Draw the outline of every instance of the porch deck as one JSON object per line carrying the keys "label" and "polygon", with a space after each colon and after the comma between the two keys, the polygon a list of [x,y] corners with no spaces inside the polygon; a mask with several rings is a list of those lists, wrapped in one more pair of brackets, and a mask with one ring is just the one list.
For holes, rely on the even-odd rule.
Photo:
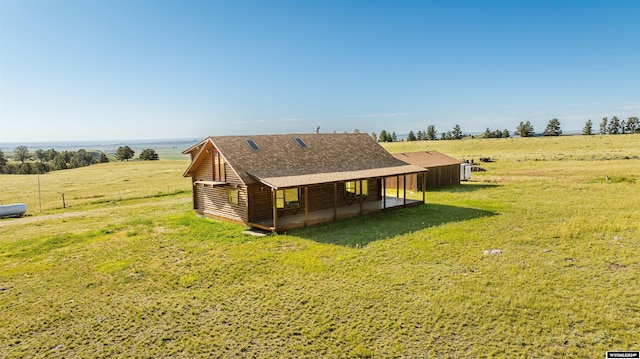
{"label": "porch deck", "polygon": [[[308,220],[305,225],[305,214],[302,208],[297,214],[289,215],[285,215],[277,218],[277,226],[276,231],[281,231],[319,224],[334,221],[334,208],[330,208],[316,211],[310,211],[308,214]],[[385,200],[362,202],[362,214],[365,214],[404,206],[404,202],[403,198],[390,197],[386,196]],[[357,201],[348,206],[337,207],[336,212],[337,220],[356,216],[360,215],[360,205]],[[255,227],[267,230],[274,230],[273,219],[264,219],[249,224]],[[406,199],[406,206],[411,206],[423,203],[422,201],[416,200]]]}

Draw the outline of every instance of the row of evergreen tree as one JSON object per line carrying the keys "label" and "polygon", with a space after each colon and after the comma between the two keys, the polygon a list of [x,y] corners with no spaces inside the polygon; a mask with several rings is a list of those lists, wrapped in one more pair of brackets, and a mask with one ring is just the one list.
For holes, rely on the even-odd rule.
{"label": "row of evergreen tree", "polygon": [[[610,121],[607,117],[603,117],[600,123],[599,134],[608,134],[612,135],[617,134],[631,134],[640,133],[640,122],[638,117],[630,117],[626,120],[620,120],[615,116],[613,116]],[[593,125],[590,119],[585,124],[585,126],[582,133],[586,135],[590,135],[594,134],[592,127]]]}
{"label": "row of evergreen tree", "polygon": [[0,173],[11,174],[27,174],[44,173],[52,171],[83,167],[96,163],[106,162],[110,161],[103,152],[97,157],[83,149],[76,151],[58,151],[52,148],[47,150],[39,149],[31,153],[27,146],[19,146],[14,149],[13,163],[8,161],[0,150]]}
{"label": "row of evergreen tree", "polygon": [[[46,173],[52,171],[76,168],[89,166],[93,164],[110,162],[109,159],[105,153],[99,151],[95,152],[89,152],[84,149],[76,151],[58,151],[52,148],[47,150],[39,149],[32,153],[26,146],[17,146],[13,151],[14,155],[13,158],[14,162],[9,162],[2,151],[0,149],[0,173],[9,174],[27,174]],[[122,161],[132,159],[135,153],[129,146],[120,146],[115,154],[116,159]],[[145,149],[140,156],[140,160],[157,160],[160,158],[154,149]]]}
{"label": "row of evergreen tree", "polygon": [[[601,121],[599,134],[627,134],[640,133],[640,123],[637,117],[630,117],[626,120],[620,120],[614,115],[610,121],[606,116]],[[425,131],[420,130],[416,132],[410,131],[404,141],[443,140],[458,140],[470,135],[464,135],[460,127],[457,123],[452,130],[438,134],[435,125],[429,125]],[[560,121],[556,118],[552,118],[548,123],[542,135],[545,136],[558,136],[562,134]],[[514,134],[523,137],[531,137],[535,135],[533,125],[528,121],[522,121],[517,126]],[[486,128],[485,132],[478,137],[487,138],[507,138],[512,135],[508,129],[503,130]],[[395,131],[389,132],[383,129],[378,136],[374,131],[371,136],[379,142],[397,142],[398,138]],[[582,134],[587,135],[594,135],[592,120],[589,119],[585,124]]]}

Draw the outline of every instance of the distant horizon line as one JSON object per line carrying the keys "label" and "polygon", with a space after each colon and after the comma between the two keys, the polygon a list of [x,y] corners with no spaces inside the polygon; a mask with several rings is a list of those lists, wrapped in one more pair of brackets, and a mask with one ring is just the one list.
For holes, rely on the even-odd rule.
{"label": "distant horizon line", "polygon": [[19,141],[0,141],[0,146],[6,145],[37,144],[97,144],[95,143],[104,144],[114,144],[137,143],[153,143],[176,142],[196,141],[200,138],[167,138],[145,139],[118,139],[98,140],[94,139],[90,140],[34,140],[18,142]]}
{"label": "distant horizon line", "polygon": [[[144,139],[119,139],[97,140],[40,140],[42,141],[35,140],[19,142],[13,141],[3,142],[5,141],[0,141],[0,148],[10,148],[6,146],[25,145],[62,145],[66,146],[89,145],[95,144],[106,145],[112,145],[143,144],[188,142],[199,141],[209,136],[203,137],[166,138]],[[566,130],[562,133],[568,135],[573,135],[582,133],[582,130]],[[473,131],[471,132],[463,132],[463,135],[469,135],[471,136],[485,133],[482,131]],[[397,137],[406,137],[409,132],[405,133],[397,133]],[[364,134],[368,132],[360,132]]]}

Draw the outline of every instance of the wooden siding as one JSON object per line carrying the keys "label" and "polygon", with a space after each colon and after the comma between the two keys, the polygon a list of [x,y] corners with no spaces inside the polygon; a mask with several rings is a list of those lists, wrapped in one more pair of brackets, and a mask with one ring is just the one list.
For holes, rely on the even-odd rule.
{"label": "wooden siding", "polygon": [[193,188],[195,194],[196,204],[196,209],[202,213],[224,218],[243,223],[248,224],[249,221],[247,211],[247,191],[245,187],[237,188],[239,197],[238,205],[229,203],[228,198],[230,186],[206,186],[198,185]]}
{"label": "wooden siding", "polygon": [[[427,190],[434,189],[446,186],[460,184],[460,164],[455,165],[441,166],[428,168],[429,172],[427,174]],[[406,176],[406,186],[407,190],[422,191],[422,174],[412,174]],[[390,177],[386,179],[386,184],[387,188],[396,189],[394,188],[402,189],[403,185],[403,180],[402,176],[399,176],[399,186],[395,177]]]}
{"label": "wooden siding", "polygon": [[249,218],[252,223],[260,219],[272,218],[271,196],[271,189],[266,186],[258,184],[253,184],[248,186],[249,195],[251,199],[249,203]]}
{"label": "wooden siding", "polygon": [[[255,222],[273,217],[273,210],[271,200],[271,190],[268,186],[254,185],[250,185],[248,189],[251,197],[251,201],[249,207],[249,217],[251,222]],[[334,183],[310,185],[308,190],[309,198],[309,211],[315,211],[334,207]],[[378,201],[382,199],[381,179],[368,179],[367,184],[367,195],[362,202],[373,201]],[[356,206],[360,203],[358,198],[348,199],[345,194],[345,183],[340,181],[337,185],[338,207],[342,207],[352,205]],[[304,211],[306,199],[304,196],[304,187],[301,187],[300,194],[300,208],[297,212],[293,210],[282,211],[281,216],[297,214]]]}
{"label": "wooden siding", "polygon": [[436,188],[453,185],[460,185],[460,164],[453,164],[455,165],[442,166],[438,167],[430,168],[427,177],[427,189]]}
{"label": "wooden siding", "polygon": [[[198,167],[194,172],[192,176],[193,181],[197,181],[204,180],[209,181],[213,180],[213,167],[211,159],[211,155],[209,154],[207,159],[203,160]],[[242,183],[241,179],[238,176],[228,164],[229,163],[224,162],[224,169],[226,178],[226,182],[232,185],[241,185]]]}
{"label": "wooden siding", "polygon": [[205,180],[209,181],[213,180],[212,164],[210,160],[208,161],[207,162],[206,160],[201,162],[200,166],[195,170],[192,176],[193,181],[200,181]]}
{"label": "wooden siding", "polygon": [[234,170],[225,162],[225,170],[226,182],[227,182],[233,185],[244,185],[242,181],[238,176]]}
{"label": "wooden siding", "polygon": [[[226,181],[230,185],[213,186],[193,185],[194,199],[194,209],[202,213],[211,217],[224,218],[233,221],[248,224],[249,220],[247,210],[248,206],[247,189],[236,174],[225,161],[225,167]],[[213,178],[213,167],[210,154],[208,159],[204,159],[192,175],[192,183],[196,181],[211,181]],[[239,195],[239,200],[237,205],[228,203],[228,192],[230,188],[234,188],[238,189]]]}
{"label": "wooden siding", "polygon": [[[416,191],[422,191],[422,182],[421,182],[423,174],[410,174],[406,176],[406,186],[407,190]],[[403,176],[396,177],[390,177],[386,179],[386,189],[402,189],[404,183]],[[428,185],[427,188],[431,188]]]}

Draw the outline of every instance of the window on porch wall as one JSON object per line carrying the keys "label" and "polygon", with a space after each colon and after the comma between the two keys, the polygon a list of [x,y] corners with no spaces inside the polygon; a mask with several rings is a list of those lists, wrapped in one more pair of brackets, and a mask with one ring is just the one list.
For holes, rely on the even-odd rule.
{"label": "window on porch wall", "polygon": [[224,161],[219,152],[214,150],[212,153],[212,165],[213,181],[224,182],[226,181]]}
{"label": "window on porch wall", "polygon": [[351,181],[345,182],[345,187],[346,195],[349,197],[365,196],[367,195],[367,191],[368,185],[367,180],[363,180],[361,181]]}
{"label": "window on porch wall", "polygon": [[277,190],[276,197],[276,207],[280,209],[287,208],[295,208],[300,206],[299,195],[299,188],[291,188],[289,189]]}

